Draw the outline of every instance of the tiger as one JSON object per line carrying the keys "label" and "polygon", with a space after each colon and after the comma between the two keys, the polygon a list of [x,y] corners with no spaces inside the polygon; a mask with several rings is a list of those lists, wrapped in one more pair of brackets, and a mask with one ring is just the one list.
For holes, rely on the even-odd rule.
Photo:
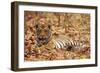
{"label": "tiger", "polygon": [[76,40],[72,40],[71,38],[61,35],[59,37],[54,39],[55,48],[67,49],[65,50],[69,51],[73,49],[75,50],[76,49],[82,49],[86,47],[85,42],[83,41]]}
{"label": "tiger", "polygon": [[40,46],[48,44],[48,43],[50,40],[52,35],[51,32],[51,27],[50,23],[47,23],[43,17],[42,19],[38,20],[39,21],[35,24],[36,32],[36,36],[37,46],[39,46],[40,48]]}
{"label": "tiger", "polygon": [[56,38],[52,36],[51,24],[46,22],[45,19],[42,19],[38,20],[38,21],[36,25],[35,24],[36,32],[36,37],[37,45],[38,47],[45,46],[46,48],[46,46],[50,48],[63,49],[61,48],[68,50],[72,49],[75,48],[73,49],[80,48],[84,48],[84,43],[82,42],[76,41],[71,39],[64,35],[60,35],[57,37]]}

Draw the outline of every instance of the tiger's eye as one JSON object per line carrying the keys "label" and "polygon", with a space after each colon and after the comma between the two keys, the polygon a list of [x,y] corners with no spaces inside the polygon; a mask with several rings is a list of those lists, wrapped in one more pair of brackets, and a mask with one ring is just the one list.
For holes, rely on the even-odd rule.
{"label": "tiger's eye", "polygon": [[38,28],[36,32],[39,34],[41,33],[41,30],[39,29]]}

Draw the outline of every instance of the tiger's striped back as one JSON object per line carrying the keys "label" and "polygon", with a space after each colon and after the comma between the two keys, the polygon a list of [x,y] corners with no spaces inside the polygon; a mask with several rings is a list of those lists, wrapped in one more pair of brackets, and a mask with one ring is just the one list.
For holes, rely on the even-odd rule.
{"label": "tiger's striped back", "polygon": [[72,49],[70,48],[77,49],[81,49],[85,47],[85,44],[82,42],[77,41],[64,37],[59,37],[54,39],[55,48],[68,49]]}

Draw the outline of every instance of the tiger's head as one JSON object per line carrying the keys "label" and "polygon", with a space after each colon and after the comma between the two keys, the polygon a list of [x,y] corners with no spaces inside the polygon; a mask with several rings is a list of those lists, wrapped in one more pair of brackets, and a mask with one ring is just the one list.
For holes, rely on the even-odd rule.
{"label": "tiger's head", "polygon": [[45,22],[45,19],[42,19],[38,20],[35,26],[36,30],[36,37],[37,45],[40,46],[45,45],[49,42],[51,35],[51,27],[50,23]]}

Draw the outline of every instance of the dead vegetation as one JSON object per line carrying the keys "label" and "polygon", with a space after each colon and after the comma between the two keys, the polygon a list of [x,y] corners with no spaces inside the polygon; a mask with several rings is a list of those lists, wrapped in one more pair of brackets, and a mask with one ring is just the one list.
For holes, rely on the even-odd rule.
{"label": "dead vegetation", "polygon": [[[39,12],[25,11],[24,16],[25,14],[24,18],[25,22],[24,22],[25,24],[24,29],[25,27],[24,34],[25,32],[24,39],[24,48],[25,46],[24,51],[24,60],[27,61],[34,61],[51,60],[62,60],[67,59],[65,60],[70,59],[86,59],[90,58],[90,49],[91,51],[90,46],[90,16],[89,14],[73,13],[56,13],[50,12],[52,13],[48,12]],[[37,48],[35,47],[36,43],[35,36],[35,30],[34,26],[37,19],[38,18],[43,18],[41,17],[45,17],[48,23],[51,23],[52,27],[52,34],[53,36],[60,35],[64,35],[74,40],[83,41],[84,41],[87,46],[83,49],[81,50],[77,50],[79,49],[72,51],[67,51],[63,49],[55,49],[51,47],[53,46],[49,45],[48,47],[43,46],[45,47]]]}

